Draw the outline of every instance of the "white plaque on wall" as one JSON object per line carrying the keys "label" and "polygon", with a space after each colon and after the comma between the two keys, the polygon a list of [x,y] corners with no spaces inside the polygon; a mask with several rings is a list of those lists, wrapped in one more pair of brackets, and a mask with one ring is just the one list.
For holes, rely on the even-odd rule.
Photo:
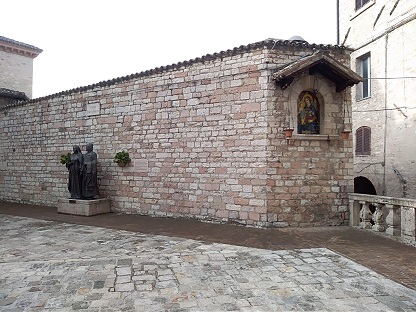
{"label": "white plaque on wall", "polygon": [[99,115],[100,113],[100,103],[96,102],[94,103],[87,103],[87,115],[90,116],[95,115]]}

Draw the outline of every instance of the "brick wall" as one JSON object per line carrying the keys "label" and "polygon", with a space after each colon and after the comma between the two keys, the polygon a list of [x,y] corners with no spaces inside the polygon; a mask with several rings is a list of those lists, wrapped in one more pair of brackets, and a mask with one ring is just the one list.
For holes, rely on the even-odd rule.
{"label": "brick wall", "polygon": [[[280,90],[270,78],[275,69],[313,51],[317,47],[306,45],[276,44],[268,41],[173,65],[76,89],[2,109],[0,123],[0,143],[4,147],[0,153],[0,199],[55,206],[58,198],[69,195],[66,189],[67,169],[59,163],[60,155],[71,151],[74,144],[83,146],[92,141],[99,158],[99,174],[100,196],[111,198],[113,211],[171,217],[190,217],[208,220],[235,222],[251,225],[303,226],[307,225],[340,224],[347,216],[347,193],[352,187],[352,163],[351,140],[343,141],[339,136],[344,119],[343,104],[346,96],[335,92],[335,86],[323,77],[317,77],[320,94],[325,103],[326,134],[309,138],[299,136],[288,143],[282,131],[287,119],[286,106],[293,105],[294,93],[303,88],[310,88],[314,80],[300,76],[290,89]],[[122,150],[129,151],[133,163],[125,167],[120,167],[112,161],[115,153]],[[327,49],[342,63],[348,63],[348,53],[341,49]]]}

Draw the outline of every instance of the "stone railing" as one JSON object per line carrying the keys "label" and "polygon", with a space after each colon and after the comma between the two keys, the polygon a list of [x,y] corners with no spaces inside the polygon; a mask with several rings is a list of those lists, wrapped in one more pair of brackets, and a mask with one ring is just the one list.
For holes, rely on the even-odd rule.
{"label": "stone railing", "polygon": [[378,232],[384,232],[387,234],[397,236],[414,241],[416,240],[416,199],[397,198],[384,196],[361,194],[354,193],[349,194],[350,226],[358,226],[364,229],[371,229]]}

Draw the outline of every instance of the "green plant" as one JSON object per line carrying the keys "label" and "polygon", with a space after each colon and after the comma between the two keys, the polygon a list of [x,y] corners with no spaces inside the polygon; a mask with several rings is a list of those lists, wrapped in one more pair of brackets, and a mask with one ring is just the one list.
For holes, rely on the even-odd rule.
{"label": "green plant", "polygon": [[114,158],[114,162],[115,162],[120,165],[123,166],[127,164],[131,161],[131,158],[129,157],[129,153],[122,150],[121,152],[117,152]]}
{"label": "green plant", "polygon": [[61,164],[66,165],[70,162],[71,153],[66,153],[68,154],[62,154],[60,158],[60,160]]}

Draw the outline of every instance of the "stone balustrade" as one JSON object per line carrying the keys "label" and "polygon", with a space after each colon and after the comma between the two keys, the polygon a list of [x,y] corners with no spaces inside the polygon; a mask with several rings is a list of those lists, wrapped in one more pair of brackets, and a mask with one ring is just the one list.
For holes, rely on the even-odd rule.
{"label": "stone balustrade", "polygon": [[350,226],[358,226],[364,229],[370,229],[379,232],[384,232],[387,234],[397,236],[414,241],[416,240],[416,199],[397,198],[384,196],[361,194],[353,193],[349,195]]}

